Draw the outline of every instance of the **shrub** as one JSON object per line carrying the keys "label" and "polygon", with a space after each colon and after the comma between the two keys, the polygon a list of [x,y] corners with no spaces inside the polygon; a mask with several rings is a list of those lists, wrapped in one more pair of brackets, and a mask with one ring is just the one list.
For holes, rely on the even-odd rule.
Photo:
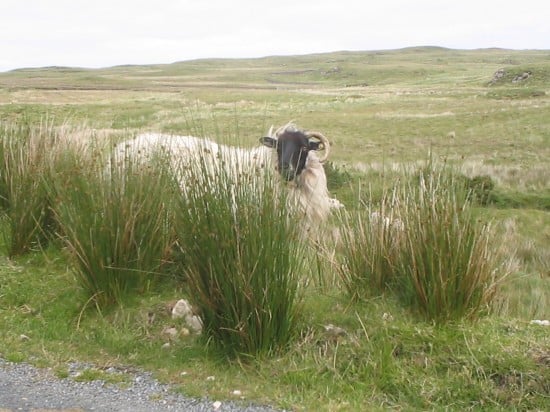
{"label": "shrub", "polygon": [[430,163],[418,173],[410,174],[408,178],[389,195],[385,193],[378,208],[368,207],[346,215],[341,224],[341,258],[338,269],[345,288],[353,298],[364,298],[390,290],[398,296],[399,300],[430,320],[441,322],[462,318],[474,318],[487,308],[495,296],[497,282],[498,256],[491,241],[490,226],[474,218],[463,177],[448,169]]}
{"label": "shrub", "polygon": [[228,159],[218,159],[213,165],[203,159],[188,167],[186,177],[186,194],[178,208],[176,223],[181,258],[180,265],[183,277],[190,290],[190,296],[202,314],[204,336],[229,357],[271,353],[284,347],[292,337],[295,330],[297,314],[298,286],[302,268],[303,245],[297,239],[297,228],[289,217],[285,197],[277,187],[271,170],[265,170],[236,173],[243,168]]}
{"label": "shrub", "polygon": [[75,154],[68,153],[61,179],[56,179],[50,189],[57,199],[54,210],[63,235],[63,240],[73,259],[76,277],[90,298],[99,307],[120,303],[128,294],[146,291],[159,276],[159,272],[169,255],[171,242],[170,214],[173,183],[166,168],[159,163],[149,168],[140,168],[129,160],[123,165],[111,167],[111,171],[103,171],[99,165],[84,161]]}
{"label": "shrub", "polygon": [[494,190],[495,185],[491,177],[487,175],[478,175],[471,178],[466,178],[466,188],[470,193],[471,198],[481,205],[486,206],[490,203],[493,190]]}
{"label": "shrub", "polygon": [[344,286],[348,293],[354,300],[369,296],[383,294],[395,279],[395,267],[400,250],[401,232],[399,222],[394,216],[389,194],[385,191],[382,201],[378,207],[363,204],[357,209],[341,214],[339,220],[340,234],[340,259],[337,269]]}
{"label": "shrub", "polygon": [[51,147],[55,145],[56,136],[51,126],[44,125],[34,128],[24,123],[18,124],[4,125],[0,137],[0,206],[7,217],[8,227],[5,241],[8,256],[21,255],[35,247],[39,247],[45,244],[53,230],[53,220],[50,211],[50,201],[43,181],[48,180],[49,162],[53,161],[55,157],[51,154]]}
{"label": "shrub", "polygon": [[331,191],[337,190],[351,183],[352,181],[352,177],[349,171],[342,167],[337,166],[333,161],[329,161],[324,164],[324,168],[327,179],[327,186],[330,192]]}
{"label": "shrub", "polygon": [[471,318],[476,316],[490,304],[496,291],[497,271],[496,255],[490,242],[490,226],[474,219],[467,193],[456,174],[444,167],[429,165],[428,169],[421,173],[416,183],[409,181],[402,190],[399,214],[404,226],[404,239],[396,275],[399,280],[399,295],[430,320],[445,321],[464,317]]}

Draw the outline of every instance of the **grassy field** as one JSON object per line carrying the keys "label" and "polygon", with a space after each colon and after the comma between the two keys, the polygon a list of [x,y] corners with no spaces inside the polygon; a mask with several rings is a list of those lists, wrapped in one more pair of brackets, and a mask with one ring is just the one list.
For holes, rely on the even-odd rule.
{"label": "grassy field", "polygon": [[[548,327],[530,324],[531,319],[550,319],[550,51],[514,51],[498,49],[465,51],[425,47],[392,51],[350,52],[243,60],[199,60],[166,65],[124,66],[95,70],[57,67],[0,72],[0,123],[4,131],[12,125],[43,125],[49,130],[67,130],[65,138],[115,142],[145,130],[205,136],[252,147],[269,128],[293,120],[303,128],[321,131],[333,143],[328,174],[331,193],[353,211],[366,201],[377,206],[388,188],[409,176],[404,169],[418,168],[430,159],[450,166],[471,183],[483,176],[491,182],[490,191],[486,186],[472,212],[477,220],[493,224],[491,243],[498,244],[507,264],[501,273],[509,273],[499,288],[491,313],[475,321],[461,320],[439,324],[425,320],[389,292],[356,301],[349,298],[333,264],[322,253],[310,255],[304,278],[296,337],[285,350],[276,355],[229,361],[194,336],[181,336],[167,348],[164,330],[173,324],[165,305],[184,296],[187,289],[171,278],[114,307],[98,311],[92,310],[60,242],[8,259],[10,236],[3,236],[0,263],[0,356],[12,361],[25,361],[54,369],[60,378],[68,375],[67,361],[81,360],[93,363],[85,376],[124,385],[124,375],[111,376],[107,371],[111,365],[135,365],[152,371],[187,395],[258,402],[295,410],[466,410],[547,410],[550,406],[550,337]],[[9,216],[2,219],[3,232],[8,232]]]}

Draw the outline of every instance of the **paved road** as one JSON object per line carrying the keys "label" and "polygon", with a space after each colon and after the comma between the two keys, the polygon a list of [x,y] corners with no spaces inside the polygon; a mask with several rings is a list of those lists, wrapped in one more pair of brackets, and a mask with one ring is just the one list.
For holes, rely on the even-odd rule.
{"label": "paved road", "polygon": [[11,363],[0,359],[0,412],[31,411],[35,412],[54,411],[76,412],[85,411],[150,412],[178,411],[263,412],[275,412],[272,408],[252,405],[239,405],[229,402],[218,403],[214,400],[189,398],[173,393],[168,385],[164,385],[153,379],[148,372],[125,372],[125,376],[130,375],[131,382],[123,387],[119,385],[107,384],[102,381],[76,382],[73,378],[59,379],[48,369],[39,369],[23,363]]}

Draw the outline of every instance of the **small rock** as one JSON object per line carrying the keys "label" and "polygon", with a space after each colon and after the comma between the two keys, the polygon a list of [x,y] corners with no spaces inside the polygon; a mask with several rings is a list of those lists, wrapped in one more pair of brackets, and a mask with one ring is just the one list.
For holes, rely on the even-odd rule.
{"label": "small rock", "polygon": [[214,401],[216,402],[213,402],[212,406],[214,411],[218,410],[221,406],[223,404],[219,401]]}
{"label": "small rock", "polygon": [[202,331],[202,321],[199,316],[194,313],[192,305],[185,299],[181,299],[176,302],[172,308],[171,315],[173,319],[184,319],[186,324],[193,333],[200,334]]}
{"label": "small rock", "polygon": [[199,334],[202,332],[202,321],[198,316],[194,315],[189,315],[191,316],[186,316],[185,319],[187,324],[191,329],[194,333]]}
{"label": "small rock", "polygon": [[170,340],[175,340],[178,336],[178,330],[174,327],[166,327],[162,330],[161,335]]}
{"label": "small rock", "polygon": [[523,81],[527,79],[531,76],[531,72],[530,71],[526,71],[521,74],[517,75],[513,78],[512,83],[515,83]]}
{"label": "small rock", "polygon": [[329,335],[333,337],[345,336],[346,332],[343,328],[330,324],[324,326],[325,332]]}
{"label": "small rock", "polygon": [[501,68],[495,72],[491,81],[490,84],[496,83],[506,75],[506,73],[505,69]]}
{"label": "small rock", "polygon": [[30,337],[24,334],[21,334],[20,336],[20,340],[23,341],[29,341],[30,339]]}
{"label": "small rock", "polygon": [[535,319],[537,320],[532,320],[531,319],[530,324],[534,324],[542,326],[550,326],[550,320],[541,320]]}
{"label": "small rock", "polygon": [[215,376],[208,376],[206,379],[206,381],[213,381],[215,380]]}
{"label": "small rock", "polygon": [[25,304],[21,306],[20,309],[23,314],[34,314],[35,312],[35,310],[31,308],[28,304]]}
{"label": "small rock", "polygon": [[171,343],[167,342],[163,344],[161,348],[164,349],[169,349],[171,345],[169,344]]}
{"label": "small rock", "polygon": [[187,300],[183,299],[179,299],[173,307],[171,312],[172,314],[172,318],[174,319],[183,318],[192,315],[193,313],[192,307]]}
{"label": "small rock", "polygon": [[243,393],[239,390],[233,390],[232,393],[232,395],[237,396],[241,396],[242,394]]}
{"label": "small rock", "polygon": [[382,319],[385,321],[393,321],[393,317],[390,313],[386,313],[386,312],[382,315]]}

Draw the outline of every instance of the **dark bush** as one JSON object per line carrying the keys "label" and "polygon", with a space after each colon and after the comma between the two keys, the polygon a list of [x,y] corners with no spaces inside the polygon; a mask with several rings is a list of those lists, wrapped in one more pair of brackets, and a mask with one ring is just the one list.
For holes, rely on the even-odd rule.
{"label": "dark bush", "polygon": [[330,161],[326,163],[325,162],[324,167],[327,179],[327,184],[329,191],[333,191],[338,189],[348,184],[352,181],[352,175],[343,167],[339,167]]}
{"label": "dark bush", "polygon": [[494,182],[490,176],[486,175],[480,175],[470,178],[466,178],[466,188],[470,194],[470,199],[474,201],[483,206],[488,205],[491,201],[491,194],[495,187]]}

